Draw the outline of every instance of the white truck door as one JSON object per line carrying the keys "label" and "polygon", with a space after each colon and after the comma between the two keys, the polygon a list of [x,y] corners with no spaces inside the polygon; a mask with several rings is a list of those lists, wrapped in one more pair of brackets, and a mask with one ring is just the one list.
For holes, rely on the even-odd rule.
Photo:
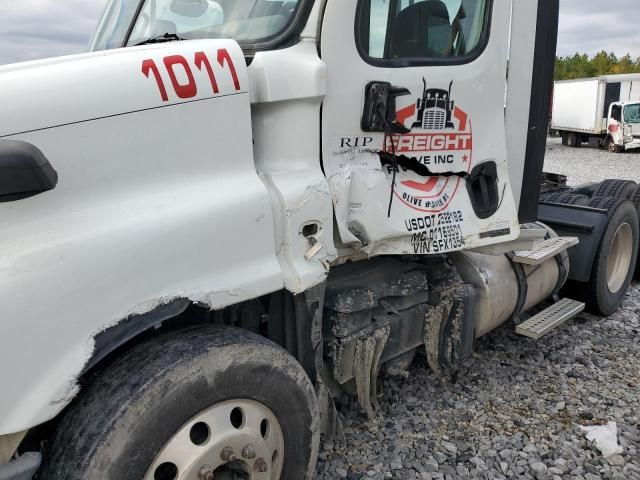
{"label": "white truck door", "polygon": [[338,228],[343,244],[363,249],[370,254],[433,254],[472,248],[515,239],[519,234],[519,225],[508,174],[505,132],[505,87],[511,2],[483,0],[329,0],[324,14],[320,52],[328,68],[328,93],[323,105],[323,165],[332,190]]}

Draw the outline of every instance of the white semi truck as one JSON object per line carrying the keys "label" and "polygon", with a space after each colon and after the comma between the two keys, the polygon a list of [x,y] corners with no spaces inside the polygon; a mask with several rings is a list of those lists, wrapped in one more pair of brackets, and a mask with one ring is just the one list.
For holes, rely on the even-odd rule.
{"label": "white semi truck", "polygon": [[578,147],[587,142],[593,143],[612,152],[617,153],[640,148],[640,74],[629,74],[625,75],[612,75],[593,78],[555,82],[553,98],[551,129],[561,135],[563,145],[574,147]]}
{"label": "white semi truck", "polygon": [[[375,418],[380,376],[402,374],[420,349],[439,376],[448,377],[472,354],[475,339],[508,322],[522,335],[538,338],[587,307],[606,316],[619,308],[634,273],[638,250],[638,186],[632,181],[615,180],[569,189],[561,177],[542,174],[557,32],[558,1],[423,0],[110,0],[89,53],[1,67],[0,77],[0,480],[85,480],[311,480],[322,433],[335,435],[337,424],[332,398],[347,391]],[[585,298],[563,298],[566,284]]]}

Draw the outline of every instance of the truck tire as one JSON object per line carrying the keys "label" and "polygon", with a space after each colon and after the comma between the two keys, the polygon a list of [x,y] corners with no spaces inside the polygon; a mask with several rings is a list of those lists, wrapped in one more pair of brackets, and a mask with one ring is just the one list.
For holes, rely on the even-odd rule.
{"label": "truck tire", "polygon": [[571,132],[569,132],[567,136],[567,146],[577,148],[581,147],[581,136],[575,133]]}
{"label": "truck tire", "polygon": [[620,307],[633,277],[634,269],[631,265],[635,265],[637,260],[639,236],[639,224],[638,215],[635,207],[630,201],[621,199],[602,197],[595,197],[589,206],[607,210],[608,223],[598,248],[593,266],[586,299],[588,307],[592,310],[604,316],[608,316],[614,313]]}
{"label": "truck tire", "polygon": [[281,348],[266,339],[242,330],[207,326],[166,334],[134,347],[105,369],[70,408],[58,425],[49,454],[45,458],[40,478],[48,480],[181,480],[187,478],[255,478],[249,472],[259,471],[261,479],[312,479],[319,447],[319,423],[317,399],[310,380],[298,362]]}
{"label": "truck tire", "polygon": [[638,186],[636,182],[629,180],[608,179],[601,182],[592,197],[609,197],[632,200],[638,191]]}
{"label": "truck tire", "polygon": [[568,146],[568,133],[566,132],[560,132],[561,138],[561,144],[564,146]]}
{"label": "truck tire", "polygon": [[[640,217],[640,187],[636,192],[633,199],[633,202],[636,208],[638,215],[639,219]],[[634,278],[638,280],[640,280],[640,253],[639,251],[638,259],[636,265],[635,273]]]}
{"label": "truck tire", "polygon": [[589,207],[604,210],[609,210],[617,206],[625,200],[623,199],[619,199],[614,197],[610,197],[594,196],[590,201],[588,205]]}
{"label": "truck tire", "polygon": [[557,193],[548,194],[541,197],[542,201],[550,203],[554,203],[568,205],[578,205],[585,206],[589,204],[590,198],[584,195],[582,195],[564,192],[555,192]]}
{"label": "truck tire", "polygon": [[621,153],[623,152],[623,148],[615,144],[615,143],[612,137],[608,137],[605,142],[606,149],[610,152],[613,153]]}

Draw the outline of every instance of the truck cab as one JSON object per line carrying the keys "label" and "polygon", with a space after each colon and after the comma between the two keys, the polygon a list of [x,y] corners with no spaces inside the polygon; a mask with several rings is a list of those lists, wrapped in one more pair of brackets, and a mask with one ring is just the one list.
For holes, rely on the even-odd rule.
{"label": "truck cab", "polygon": [[[634,273],[639,237],[634,182],[592,190],[594,206],[572,205],[539,194],[548,179],[542,175],[557,32],[559,1],[422,0],[110,0],[88,53],[0,67],[0,104],[7,114],[0,117],[0,352],[0,382],[7,386],[0,395],[0,478],[23,479],[37,473],[43,479],[185,480],[189,479],[296,480],[313,478],[321,433],[337,436],[339,424],[333,398],[348,393],[371,419],[377,415],[379,375],[403,375],[419,350],[440,378],[449,379],[472,354],[476,339],[509,322],[519,334],[537,339],[588,307],[605,315],[618,309]],[[589,295],[587,299],[560,298],[568,279]],[[546,195],[577,193],[559,182]]]}
{"label": "truck cab", "polygon": [[607,124],[607,130],[612,140],[608,144],[608,148],[621,151],[640,148],[640,102],[635,102],[621,103],[617,102],[611,104]]}
{"label": "truck cab", "polygon": [[588,142],[604,148],[613,153],[618,153],[639,148],[637,111],[640,98],[640,74],[624,74],[555,82],[553,98],[551,129],[561,135],[563,146],[579,147]]}

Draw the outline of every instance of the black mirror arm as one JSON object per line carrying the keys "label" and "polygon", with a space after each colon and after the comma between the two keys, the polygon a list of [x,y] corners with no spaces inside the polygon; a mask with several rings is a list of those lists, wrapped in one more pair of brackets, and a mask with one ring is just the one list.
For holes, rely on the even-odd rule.
{"label": "black mirror arm", "polygon": [[406,134],[411,130],[396,121],[396,98],[400,96],[410,95],[410,91],[406,88],[393,86],[387,82],[374,82],[367,83],[365,90],[365,101],[363,114],[361,125],[362,130],[366,132],[377,132],[397,134]]}

